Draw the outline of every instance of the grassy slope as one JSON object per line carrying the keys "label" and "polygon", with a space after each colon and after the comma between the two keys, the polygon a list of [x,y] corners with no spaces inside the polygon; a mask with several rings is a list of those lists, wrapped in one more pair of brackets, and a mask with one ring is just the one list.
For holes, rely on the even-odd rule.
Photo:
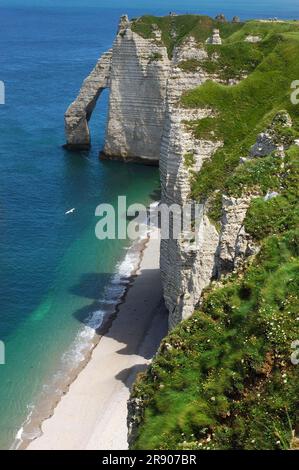
{"label": "grassy slope", "polygon": [[[145,38],[154,38],[152,26],[157,25],[162,32],[162,40],[168,50],[170,57],[175,46],[179,45],[185,38],[191,35],[200,42],[204,42],[211,35],[213,28],[219,28],[221,32],[222,37],[225,38],[236,32],[241,28],[242,24],[220,23],[207,16],[195,15],[181,15],[172,17],[170,16],[164,17],[144,16],[134,21],[132,27],[133,31]],[[174,32],[176,35],[174,38],[173,34]]]}
{"label": "grassy slope", "polygon": [[[292,146],[283,161],[273,154],[238,166],[240,156],[246,156],[258,133],[264,129],[279,110],[286,109],[292,117],[295,133],[299,127],[299,108],[290,104],[290,83],[299,78],[299,31],[296,23],[273,24],[250,22],[238,27],[234,33],[226,36],[225,47],[235,47],[236,57],[232,66],[243,61],[239,51],[245,51],[240,42],[249,34],[260,34],[264,40],[258,47],[259,62],[247,79],[232,87],[209,83],[183,96],[183,104],[188,107],[208,106],[217,110],[217,117],[194,123],[192,128],[198,137],[223,138],[224,145],[194,178],[193,196],[200,199],[212,194],[216,190],[237,196],[253,189],[263,195],[269,190],[277,190],[279,196],[266,202],[262,196],[253,200],[245,221],[246,229],[262,246],[260,253],[241,272],[207,289],[202,307],[188,320],[179,325],[164,341],[157,356],[149,370],[135,385],[132,395],[143,400],[145,412],[135,445],[136,449],[228,449],[284,449],[290,446],[291,431],[299,420],[299,367],[290,362],[292,341],[299,339],[299,261],[298,202],[299,180],[299,147]],[[249,56],[244,53],[244,64]]]}
{"label": "grassy slope", "polygon": [[[245,229],[255,240],[260,241],[266,237],[273,234],[280,234],[299,226],[299,151],[298,147],[293,146],[288,151],[283,161],[278,157],[274,155],[251,161],[237,168],[233,175],[227,180],[227,192],[232,195],[239,195],[243,192],[258,189],[261,196],[254,199],[247,213],[245,221]],[[276,191],[279,195],[273,199],[265,200],[263,196],[269,191]]]}
{"label": "grassy slope", "polygon": [[145,405],[144,421],[135,444],[136,448],[187,449],[284,449],[290,446],[291,432],[298,420],[299,392],[299,368],[290,362],[292,352],[291,343],[299,338],[299,232],[298,228],[299,148],[294,146],[288,151],[283,166],[277,157],[271,156],[251,162],[241,167],[238,173],[231,177],[231,190],[233,194],[239,193],[245,179],[248,188],[259,185],[263,191],[269,186],[280,190],[280,196],[268,201],[258,198],[254,200],[246,218],[246,228],[257,240],[261,240],[262,248],[257,257],[249,262],[242,272],[234,274],[220,285],[212,285],[205,294],[202,308],[194,313],[193,317],[179,325],[162,344],[160,350],[149,371],[136,383],[133,395],[142,399]]}
{"label": "grassy slope", "polygon": [[[197,199],[202,199],[217,190],[225,190],[227,179],[239,163],[240,156],[246,156],[251,146],[255,141],[258,133],[264,130],[269,124],[276,113],[283,109],[287,110],[291,116],[294,124],[294,130],[299,132],[299,107],[292,105],[290,100],[291,84],[299,75],[299,63],[298,59],[299,41],[299,26],[298,33],[290,37],[275,33],[275,30],[271,37],[267,34],[265,41],[258,46],[251,45],[254,50],[258,47],[263,59],[251,74],[237,85],[233,86],[227,86],[208,81],[202,86],[185,94],[182,98],[182,104],[186,107],[194,108],[201,107],[212,107],[218,115],[214,118],[209,118],[193,123],[192,127],[196,136],[202,138],[223,140],[224,144],[222,148],[218,150],[211,161],[207,161],[199,174],[194,179],[192,195]],[[236,43],[236,51],[240,50],[240,44]],[[248,30],[250,23],[243,26]],[[294,24],[290,24],[289,28],[294,28]],[[240,53],[238,60],[243,60]],[[236,37],[240,38],[241,30]],[[244,55],[247,62],[248,55]],[[255,21],[251,25],[256,26]]]}
{"label": "grassy slope", "polygon": [[[211,74],[216,74],[226,81],[230,79],[240,79],[251,72],[261,63],[265,56],[267,49],[267,42],[255,44],[251,44],[243,41],[238,43],[226,43],[220,48],[215,45],[206,45],[205,48],[207,50],[209,58],[207,60],[201,61],[194,59],[187,60],[180,63],[179,67],[185,71],[195,71],[200,68]],[[215,53],[218,57],[217,61],[212,59]]]}
{"label": "grassy slope", "polygon": [[272,236],[264,242],[262,251],[243,277],[234,276],[224,286],[206,293],[203,307],[189,320],[184,322],[163,342],[159,353],[146,376],[136,384],[133,394],[143,399],[146,406],[144,421],[135,445],[136,449],[194,449],[198,448],[225,449],[282,449],[290,447],[291,431],[295,424],[299,401],[298,367],[290,364],[291,342],[299,338],[298,303],[299,277],[299,231],[291,231],[280,237]]}

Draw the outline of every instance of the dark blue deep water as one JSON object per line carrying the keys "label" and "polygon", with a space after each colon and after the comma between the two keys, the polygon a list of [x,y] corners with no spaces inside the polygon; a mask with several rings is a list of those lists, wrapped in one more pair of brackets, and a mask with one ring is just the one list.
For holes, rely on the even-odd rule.
{"label": "dark blue deep water", "polygon": [[[92,151],[82,154],[69,154],[60,147],[64,142],[63,116],[67,107],[74,98],[82,82],[102,52],[111,46],[120,14],[127,11],[132,17],[147,12],[163,14],[171,10],[215,14],[222,11],[229,16],[237,14],[244,18],[278,16],[289,18],[298,17],[298,0],[256,2],[234,1],[138,1],[26,1],[0,1],[0,79],[6,84],[6,104],[0,106],[0,338],[6,345],[6,364],[0,366],[0,448],[7,448],[11,446],[19,429],[33,409],[34,404],[47,400],[66,370],[66,364],[70,367],[82,359],[81,345],[89,339],[89,332],[84,326],[87,318],[99,309],[98,301],[109,293],[116,298],[118,293],[111,288],[120,263],[124,260],[128,241],[99,242],[94,235],[96,205],[102,202],[115,202],[118,194],[127,195],[129,201],[150,203],[152,192],[158,188],[158,169],[111,162],[100,162],[97,156],[103,142],[108,94],[104,94],[96,110],[91,124],[93,140]],[[64,213],[73,206],[77,211],[69,217]],[[124,272],[129,266],[123,263],[121,268]]]}

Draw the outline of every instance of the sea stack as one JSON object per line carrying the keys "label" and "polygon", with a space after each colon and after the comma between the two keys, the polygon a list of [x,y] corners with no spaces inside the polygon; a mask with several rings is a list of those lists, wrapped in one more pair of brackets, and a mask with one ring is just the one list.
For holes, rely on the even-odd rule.
{"label": "sea stack", "polygon": [[222,44],[222,40],[220,36],[220,32],[219,29],[214,29],[213,32],[212,37],[208,38],[206,42],[208,44],[220,45]]}

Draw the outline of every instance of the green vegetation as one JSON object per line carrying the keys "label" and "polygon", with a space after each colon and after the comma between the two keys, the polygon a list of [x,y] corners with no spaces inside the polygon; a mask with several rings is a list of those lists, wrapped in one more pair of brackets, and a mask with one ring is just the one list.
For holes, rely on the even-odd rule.
{"label": "green vegetation", "polygon": [[180,62],[179,67],[185,71],[189,72],[193,72],[200,68],[211,74],[215,74],[224,81],[228,81],[230,79],[240,80],[253,71],[264,59],[271,50],[275,39],[272,37],[267,40],[257,43],[242,42],[232,43],[225,42],[222,46],[206,44],[204,47],[209,57],[205,60],[188,59],[188,60]]}
{"label": "green vegetation", "polygon": [[219,233],[220,233],[221,227],[221,221],[220,223],[222,212],[222,194],[220,191],[216,191],[209,197],[208,202],[208,213],[210,221],[213,223]]}
{"label": "green vegetation", "polygon": [[263,196],[253,200],[246,216],[245,223],[245,227],[247,232],[252,235],[254,239],[261,240],[271,234],[278,234],[298,226],[299,218],[299,147],[293,146],[287,151],[284,160],[274,154],[267,157],[251,160],[238,167],[231,177],[227,179],[225,191],[230,195],[237,197],[245,193],[253,193],[264,196],[269,192],[276,192],[278,196],[267,200]]}
{"label": "green vegetation", "polygon": [[232,196],[239,197],[243,194],[257,192],[265,195],[268,190],[275,191],[279,190],[280,186],[280,176],[283,171],[283,162],[281,158],[274,155],[262,158],[250,160],[244,164],[237,167],[234,173],[226,180],[225,192]]}
{"label": "green vegetation", "polygon": [[[182,98],[182,104],[188,108],[208,107],[214,110],[216,117],[210,117],[190,123],[196,137],[212,140],[219,140],[223,142],[223,146],[217,151],[211,160],[205,162],[203,168],[194,180],[192,192],[193,197],[197,199],[204,199],[216,190],[224,191],[228,179],[239,164],[240,156],[247,156],[250,148],[256,140],[257,134],[269,126],[273,118],[281,109],[285,109],[291,116],[293,123],[293,129],[288,129],[277,126],[277,139],[288,139],[290,144],[298,134],[299,126],[299,107],[294,106],[290,101],[290,85],[299,75],[298,49],[299,45],[299,27],[296,26],[298,33],[290,38],[279,35],[267,36],[266,44],[257,46],[251,45],[251,47],[258,47],[265,58],[246,79],[234,86],[226,86],[209,81],[200,87],[185,94]],[[248,28],[248,23],[244,27]]]}
{"label": "green vegetation", "polygon": [[225,38],[236,32],[242,27],[242,23],[237,24],[229,23],[220,23],[207,16],[195,15],[181,15],[177,16],[168,16],[164,17],[144,16],[134,21],[132,25],[132,30],[145,38],[154,38],[154,28],[157,26],[162,32],[162,42],[168,49],[169,56],[171,57],[174,47],[182,43],[187,37],[192,36],[200,43],[204,43],[212,33],[213,28],[217,28],[220,29],[222,37]]}
{"label": "green vegetation", "polygon": [[184,163],[187,168],[191,168],[195,163],[195,158],[193,153],[188,153],[184,155]]}
{"label": "green vegetation", "polygon": [[255,36],[259,36],[263,41],[267,40],[273,36],[273,34],[286,34],[295,32],[297,36],[299,25],[298,21],[272,22],[265,22],[252,20],[242,24],[242,27],[233,33],[227,38],[227,42],[232,43],[243,41],[250,35]]}
{"label": "green vegetation", "polygon": [[192,318],[178,326],[162,343],[159,353],[148,371],[135,385],[133,395],[142,400],[145,411],[134,448],[139,449],[285,449],[290,447],[291,434],[296,422],[296,414],[299,404],[299,368],[291,363],[291,343],[299,337],[298,313],[299,309],[299,231],[289,231],[283,235],[270,237],[264,241],[261,251],[244,276],[233,275],[221,288],[215,288],[206,293],[202,309],[194,314]]}
{"label": "green vegetation", "polygon": [[[299,226],[299,147],[293,147],[288,151],[285,160],[280,163],[279,178],[275,177],[275,172],[273,177],[264,175],[259,180],[264,182],[268,179],[268,184],[261,185],[261,190],[265,195],[266,187],[279,190],[279,195],[269,200],[262,198],[254,199],[247,213],[245,221],[245,229],[255,240],[261,240],[272,233],[279,234]],[[270,159],[277,161],[277,157],[270,157]],[[258,167],[257,162],[254,166]]]}
{"label": "green vegetation", "polygon": [[194,72],[198,70],[201,66],[201,61],[200,61],[196,59],[187,59],[189,60],[182,61],[178,64],[179,68],[186,72]]}
{"label": "green vegetation", "polygon": [[[207,45],[206,48],[208,52],[208,59],[202,62],[202,68],[207,72],[211,74],[217,74],[219,78],[225,81],[232,79],[240,80],[250,73],[262,62],[269,47],[268,43],[264,42],[256,44],[242,42],[235,44],[225,44],[220,48],[214,45]],[[212,58],[216,56],[216,60]]]}
{"label": "green vegetation", "polygon": [[162,59],[162,55],[161,54],[156,52],[157,53],[153,53],[149,58],[149,62],[153,62],[158,61]]}
{"label": "green vegetation", "polygon": [[[221,79],[240,78],[245,72],[248,77],[233,87],[209,82],[183,95],[182,104],[187,108],[206,108],[214,110],[213,117],[187,123],[197,138],[223,142],[211,160],[206,160],[199,174],[193,173],[192,197],[199,200],[208,199],[209,215],[219,229],[222,194],[237,197],[247,194],[254,195],[245,220],[245,229],[261,247],[258,254],[248,259],[242,269],[211,285],[204,294],[201,306],[190,319],[182,323],[162,342],[159,352],[146,373],[141,375],[134,386],[132,396],[139,399],[139,429],[133,448],[141,449],[290,449],[292,431],[299,422],[299,367],[291,362],[292,342],[299,339],[299,147],[293,144],[299,133],[299,106],[292,105],[290,99],[290,82],[299,78],[299,26],[297,22],[271,23],[253,21],[236,25],[234,32],[226,22],[222,28],[227,28],[223,47],[206,45],[210,60],[203,66],[211,73],[217,73]],[[263,157],[248,159],[250,149],[255,142],[259,133],[266,130],[273,142],[288,148],[283,159],[281,152],[275,152]],[[179,64],[184,71],[196,71],[198,62],[190,60]],[[248,35],[261,36],[261,42],[253,44],[243,42]],[[206,26],[203,36],[209,36],[213,21],[203,20]],[[192,166],[192,154],[183,156],[185,165]],[[239,157],[248,158],[241,165]]]}
{"label": "green vegetation", "polygon": [[[210,106],[219,113],[215,118],[206,118],[195,124],[194,131],[197,137],[222,140],[225,144],[215,154],[211,160],[206,162],[194,183],[192,192],[194,197],[198,199],[203,199],[217,189],[223,190],[227,179],[239,164],[240,156],[247,156],[251,146],[255,142],[257,134],[267,127],[276,110],[278,111],[283,105],[287,108],[297,129],[299,121],[299,110],[290,103],[289,93],[290,81],[288,74],[284,75],[283,70],[283,64],[281,61],[281,74],[269,71],[265,73],[258,71],[254,72],[248,79],[233,87],[227,87],[210,82],[205,84],[195,92],[188,93],[183,99],[185,104],[201,106]],[[290,77],[296,76],[294,70]]]}
{"label": "green vegetation", "polygon": [[248,211],[245,221],[245,230],[257,240],[263,239],[265,235],[271,234],[274,228],[274,233],[282,233],[291,228],[298,225],[299,216],[298,209],[298,202],[295,206],[287,198],[279,196],[266,202],[262,197],[253,201]]}

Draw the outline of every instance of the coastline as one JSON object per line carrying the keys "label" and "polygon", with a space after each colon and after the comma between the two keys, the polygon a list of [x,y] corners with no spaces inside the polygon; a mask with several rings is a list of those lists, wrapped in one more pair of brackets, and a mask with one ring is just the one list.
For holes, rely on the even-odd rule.
{"label": "coastline", "polygon": [[159,255],[160,251],[159,230],[154,226],[146,239],[139,242],[139,262],[122,297],[117,305],[114,313],[110,315],[98,331],[96,340],[92,350],[83,365],[61,397],[55,404],[51,413],[40,425],[41,435],[30,441],[24,442],[17,448],[30,450],[63,449],[92,449],[121,450],[127,449],[127,403],[130,387],[138,372],[146,368],[167,331],[167,316],[162,295],[159,266]]}

